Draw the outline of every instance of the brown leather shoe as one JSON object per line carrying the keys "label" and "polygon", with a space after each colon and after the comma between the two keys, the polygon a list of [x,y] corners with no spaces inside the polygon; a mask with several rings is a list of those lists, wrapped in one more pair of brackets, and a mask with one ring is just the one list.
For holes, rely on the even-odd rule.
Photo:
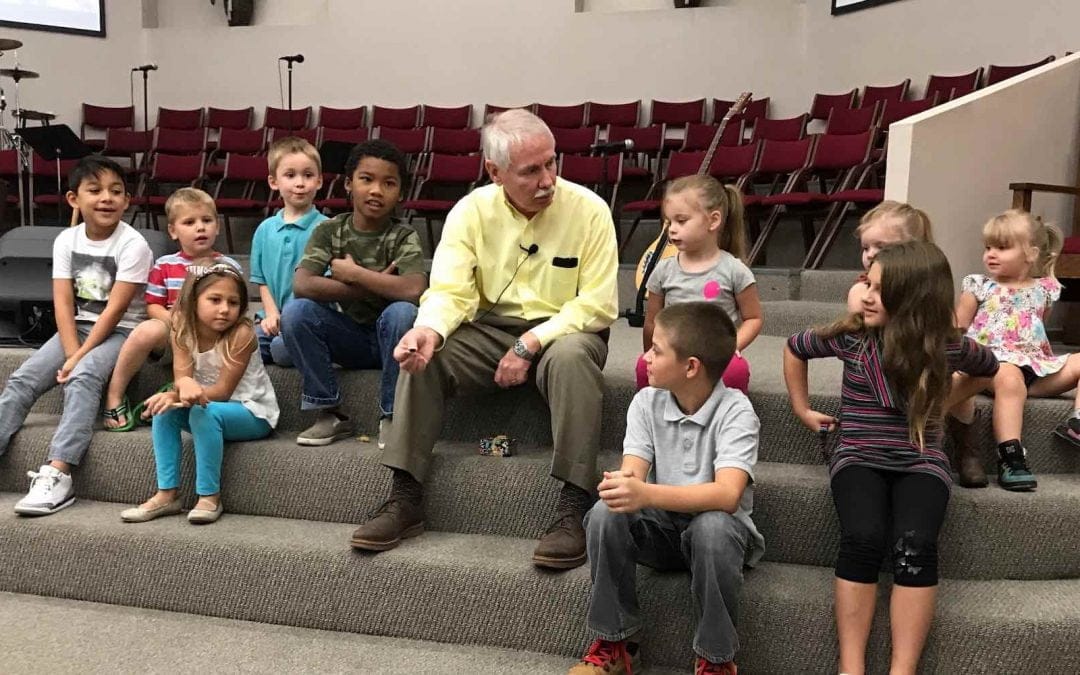
{"label": "brown leather shoe", "polygon": [[582,522],[585,515],[574,510],[556,514],[556,518],[541,538],[534,552],[532,559],[535,565],[546,568],[563,570],[579,567],[587,561],[585,533]]}
{"label": "brown leather shoe", "polygon": [[979,436],[975,421],[967,425],[954,417],[948,416],[946,425],[948,433],[952,442],[953,451],[950,456],[951,463],[958,474],[958,482],[961,486],[971,488],[980,488],[988,486],[988,479],[981,458],[979,450]]}
{"label": "brown leather shoe", "polygon": [[418,536],[424,532],[424,525],[422,504],[414,503],[393,495],[373,513],[371,518],[355,530],[351,538],[351,546],[356,549],[371,551],[386,551],[399,545],[402,539]]}

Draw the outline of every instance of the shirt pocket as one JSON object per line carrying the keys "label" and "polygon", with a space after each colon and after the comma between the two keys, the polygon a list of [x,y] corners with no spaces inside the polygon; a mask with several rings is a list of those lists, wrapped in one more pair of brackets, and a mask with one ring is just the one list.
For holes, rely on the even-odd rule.
{"label": "shirt pocket", "polygon": [[540,298],[556,305],[561,305],[575,298],[578,291],[580,264],[576,257],[557,256],[543,262],[538,272],[537,292]]}

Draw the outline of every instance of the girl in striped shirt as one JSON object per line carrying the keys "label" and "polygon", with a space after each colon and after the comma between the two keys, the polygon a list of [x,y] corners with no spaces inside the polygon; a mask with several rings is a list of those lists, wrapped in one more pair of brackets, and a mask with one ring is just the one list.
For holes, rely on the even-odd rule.
{"label": "girl in striped shirt", "polygon": [[[840,425],[840,441],[830,460],[831,486],[841,528],[841,542],[836,565],[835,598],[841,673],[862,673],[875,604],[877,579],[883,556],[890,555],[894,581],[891,604],[892,638],[892,673],[915,673],[933,615],[937,581],[936,543],[948,501],[951,481],[948,461],[942,451],[942,415],[949,404],[951,371],[961,370],[975,376],[992,376],[999,366],[991,351],[962,336],[953,321],[953,283],[949,263],[938,247],[926,242],[907,242],[880,251],[870,267],[860,310],[823,329],[812,329],[790,337],[784,355],[784,373],[793,410],[802,423],[816,433]],[[839,420],[809,407],[806,360],[825,357],[837,357],[844,363]]]}

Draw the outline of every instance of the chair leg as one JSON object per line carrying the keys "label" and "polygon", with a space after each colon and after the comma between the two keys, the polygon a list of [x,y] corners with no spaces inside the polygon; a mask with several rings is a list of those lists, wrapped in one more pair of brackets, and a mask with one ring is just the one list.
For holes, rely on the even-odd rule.
{"label": "chair leg", "polygon": [[225,227],[227,249],[230,254],[235,253],[235,249],[233,240],[233,236],[231,228],[231,221],[229,215],[224,215],[223,219]]}
{"label": "chair leg", "polygon": [[433,231],[433,226],[431,218],[429,216],[425,216],[425,220],[428,237],[429,254],[433,257],[436,246]]}
{"label": "chair leg", "polygon": [[819,269],[841,230],[847,214],[853,205],[849,201],[842,204],[835,204],[831,207],[813,248],[808,254],[802,266],[806,269]]}
{"label": "chair leg", "polygon": [[770,238],[778,222],[782,206],[778,205],[774,206],[760,233],[756,239],[749,255],[749,263],[751,266],[765,260],[765,249]]}
{"label": "chair leg", "polygon": [[[630,229],[626,235],[618,249],[618,253],[620,260],[626,247],[632,239],[632,238],[645,214],[641,213],[633,221]],[[616,234],[618,234],[618,227],[616,227]]]}

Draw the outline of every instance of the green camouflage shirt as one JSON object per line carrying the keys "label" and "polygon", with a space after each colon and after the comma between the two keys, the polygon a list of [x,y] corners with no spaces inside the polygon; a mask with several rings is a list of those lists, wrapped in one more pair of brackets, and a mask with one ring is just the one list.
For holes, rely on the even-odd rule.
{"label": "green camouflage shirt", "polygon": [[[425,274],[420,240],[417,232],[392,220],[384,230],[358,232],[353,226],[353,215],[349,213],[336,216],[317,225],[311,234],[299,266],[317,275],[324,275],[329,268],[332,260],[351,255],[356,263],[370,270],[380,271],[396,260],[396,273],[400,275]],[[344,313],[355,321],[362,324],[373,324],[391,301],[372,293],[366,297],[338,302]]]}

